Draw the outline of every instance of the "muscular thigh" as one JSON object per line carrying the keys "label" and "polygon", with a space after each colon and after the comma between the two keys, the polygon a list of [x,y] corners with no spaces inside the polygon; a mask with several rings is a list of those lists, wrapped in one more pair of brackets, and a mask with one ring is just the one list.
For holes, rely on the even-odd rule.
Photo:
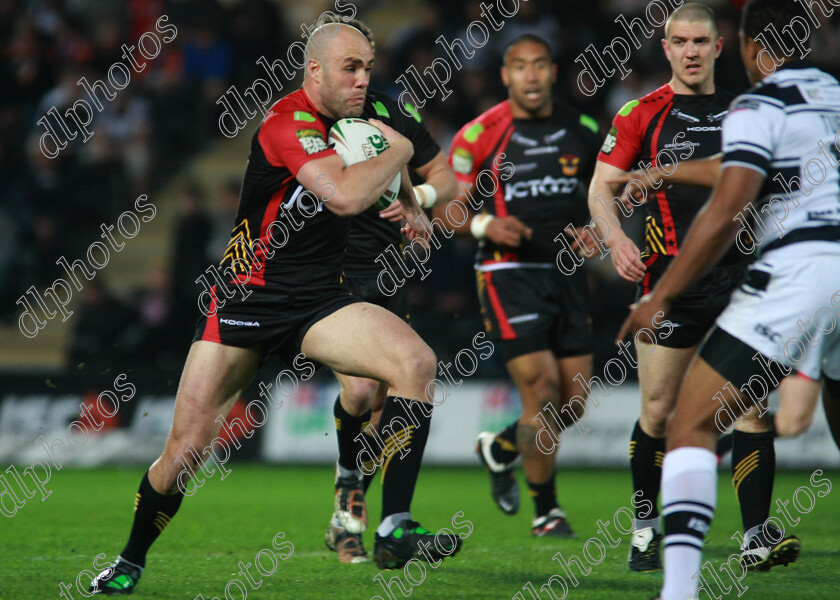
{"label": "muscular thigh", "polygon": [[674,404],[684,375],[697,347],[683,348],[674,348],[637,342],[636,346],[639,365],[639,378],[643,403],[661,403],[670,407]]}
{"label": "muscular thigh", "polygon": [[358,302],[344,307],[318,321],[309,328],[302,341],[301,349],[309,358],[319,361],[335,371],[349,375],[386,381],[393,372],[400,370],[400,362],[407,356],[428,352],[428,346],[408,325],[391,312],[381,307],[365,302]]}
{"label": "muscular thigh", "polygon": [[[579,356],[573,356],[557,359],[557,365],[560,376],[560,393],[559,402],[561,408],[577,397],[586,400],[586,389],[582,382],[587,382],[591,379],[593,358],[591,354]],[[572,407],[578,417],[582,416],[583,404],[575,400]]]}

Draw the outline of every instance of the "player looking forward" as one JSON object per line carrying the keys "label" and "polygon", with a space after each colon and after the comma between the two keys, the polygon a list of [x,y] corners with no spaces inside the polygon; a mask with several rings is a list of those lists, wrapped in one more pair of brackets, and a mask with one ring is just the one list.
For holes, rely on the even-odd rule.
{"label": "player looking forward", "polygon": [[[326,546],[337,553],[339,561],[345,563],[358,563],[368,560],[361,536],[367,526],[367,512],[364,496],[374,475],[373,466],[367,465],[371,472],[362,474],[357,461],[358,452],[363,447],[357,439],[369,423],[375,428],[379,423],[388,388],[387,384],[372,379],[356,377],[335,372],[342,389],[333,406],[339,454],[336,467],[334,510],[325,535]],[[393,218],[400,210],[399,202],[380,213],[365,211],[351,220],[348,246],[344,264],[344,282],[356,297],[387,309],[402,319],[408,320],[407,286],[401,286],[390,296],[380,289],[377,278],[385,262],[395,268],[402,241],[400,226]],[[412,107],[400,107],[396,101],[381,93],[368,89],[361,118],[377,118],[412,141],[414,154],[408,164],[425,182],[413,188],[419,200],[423,198],[423,207],[432,207],[436,201],[447,202],[453,198],[457,190],[457,182],[443,152],[429,134],[419,113]],[[372,33],[362,22],[354,19],[347,22],[362,31],[373,46]],[[375,449],[377,444],[371,441],[368,446]],[[412,115],[406,117],[403,108]],[[386,251],[391,246],[394,253]]]}
{"label": "player looking forward", "polygon": [[[766,27],[806,19],[804,7],[786,0],[750,0],[743,9],[739,34],[741,54],[752,88],[735,100],[723,125],[723,169],[708,203],[693,222],[681,252],[653,290],[640,301],[620,330],[619,337],[643,327],[653,311],[668,310],[670,303],[721,258],[736,241],[745,210],[751,203],[756,210],[756,230],[775,232],[755,240],[761,253],[689,368],[667,431],[668,445],[662,476],[665,529],[665,577],[660,600],[683,600],[696,597],[703,542],[713,517],[716,500],[717,459],[713,450],[719,432],[714,421],[720,391],[727,387],[726,406],[737,419],[751,402],[745,390],[755,392],[754,379],[770,390],[791,371],[816,381],[822,376],[835,385],[840,378],[840,330],[817,322],[816,314],[834,301],[840,282],[840,173],[836,137],[840,120],[840,82],[823,71],[784,52],[779,39],[764,35]],[[795,538],[775,551],[777,561],[783,565],[798,548]],[[777,537],[764,523],[760,536]],[[776,56],[779,64],[762,62],[767,55]],[[815,162],[826,176],[812,176]],[[814,321],[804,329],[800,323]]]}
{"label": "player looking forward", "polygon": [[[276,353],[291,365],[302,354],[339,372],[388,382],[390,398],[404,397],[404,402],[386,401],[382,419],[387,425],[395,417],[418,424],[403,443],[411,451],[392,463],[382,485],[391,500],[383,509],[382,529],[378,530],[374,555],[381,567],[402,565],[416,554],[418,544],[428,543],[432,561],[439,555],[433,537],[410,518],[409,510],[431,419],[431,406],[425,396],[426,387],[435,375],[435,353],[400,319],[387,310],[355,299],[340,283],[349,228],[348,216],[360,213],[373,203],[401,170],[406,178],[400,199],[408,218],[409,236],[428,236],[428,225],[415,201],[404,167],[414,154],[410,141],[382,123],[376,121],[391,147],[371,160],[347,167],[326,142],[330,121],[362,115],[373,59],[373,48],[362,32],[350,25],[323,26],[309,37],[303,87],[275,103],[254,134],[234,232],[249,232],[255,239],[236,234],[232,243],[249,245],[225,256],[249,256],[249,264],[235,276],[252,289],[247,299],[231,298],[222,305],[216,297],[198,325],[177,392],[172,426],[162,453],[142,479],[135,503],[134,519],[128,542],[113,566],[100,573],[91,584],[91,593],[131,594],[142,573],[149,548],[180,507],[183,496],[178,479],[184,469],[195,471],[205,457],[195,457],[188,448],[206,449],[221,429],[217,418],[226,416],[267,355]],[[460,547],[459,539],[442,550],[453,553]],[[259,329],[235,324],[259,321]],[[325,182],[332,185],[333,193],[325,196]],[[301,225],[285,227],[287,221]]]}
{"label": "player looking forward", "polygon": [[[535,512],[531,533],[536,536],[574,536],[557,499],[555,484],[556,443],[548,453],[538,447],[536,438],[542,418],[558,429],[543,410],[557,411],[567,426],[583,413],[584,381],[588,382],[592,368],[591,331],[586,272],[582,266],[567,276],[560,272],[555,262],[562,245],[556,241],[568,225],[586,223],[585,191],[600,141],[595,120],[555,100],[552,88],[556,80],[556,69],[548,43],[535,35],[523,35],[509,43],[502,58],[501,78],[508,90],[508,99],[466,124],[455,136],[449,158],[460,184],[468,190],[457,198],[467,204],[466,193],[484,198],[484,209],[457,229],[480,240],[476,261],[478,292],[487,332],[499,349],[522,398],[523,410],[520,419],[498,434],[483,431],[477,438],[477,452],[490,473],[494,499],[502,510],[513,515],[519,508],[518,488],[511,468],[514,461],[520,454]],[[486,169],[500,176],[501,184],[487,194],[487,183],[479,175]],[[446,213],[442,208],[435,212],[443,219]]]}
{"label": "player looking forward", "polygon": [[[706,189],[683,185],[661,186],[646,204],[645,248],[642,253],[621,229],[619,219],[631,215],[614,197],[621,191],[620,174],[643,165],[675,164],[690,158],[702,158],[721,152],[720,127],[733,95],[715,87],[714,68],[723,46],[714,12],[700,3],[686,3],[672,13],[665,25],[662,46],[672,70],[671,81],[638,100],[631,101],[619,111],[601,149],[589,193],[589,207],[596,224],[602,218],[611,228],[601,232],[619,276],[639,284],[638,296],[648,293],[679,253],[689,225],[707,198]],[[671,333],[654,345],[636,339],[642,397],[641,414],[632,431],[629,454],[634,493],[640,493],[628,562],[630,569],[642,572],[661,569],[659,547],[662,539],[657,506],[665,444],[665,424],[674,407],[680,384],[691,357],[745,273],[747,257],[733,247],[716,267],[673,302],[668,313],[654,323],[670,322]],[[735,486],[742,512],[745,531],[767,518],[773,485],[773,434],[755,412],[738,423],[733,442],[733,466],[745,461]]]}

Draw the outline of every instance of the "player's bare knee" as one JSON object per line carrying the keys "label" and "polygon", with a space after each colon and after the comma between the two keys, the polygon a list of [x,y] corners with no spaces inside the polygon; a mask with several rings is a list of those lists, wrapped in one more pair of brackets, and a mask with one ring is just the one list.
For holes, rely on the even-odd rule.
{"label": "player's bare knee", "polygon": [[641,418],[642,429],[649,435],[656,438],[663,437],[666,433],[666,426],[669,417],[673,409],[673,403],[668,399],[650,399],[643,403]]}
{"label": "player's bare knee", "polygon": [[559,397],[560,384],[559,379],[555,373],[542,373],[523,384],[524,389],[523,400],[526,398],[530,400],[541,410],[548,404],[556,404]]}
{"label": "player's bare knee", "polygon": [[804,414],[782,415],[778,415],[776,421],[776,432],[779,437],[793,437],[801,434],[808,430],[812,422],[813,413],[809,412]]}
{"label": "player's bare knee", "polygon": [[412,387],[418,387],[421,389],[425,389],[427,383],[434,379],[436,374],[436,355],[429,346],[424,344],[413,347],[406,357],[401,361],[403,382],[407,383]]}
{"label": "player's bare knee", "polygon": [[368,380],[352,379],[354,380],[342,382],[342,403],[350,415],[358,416],[370,409],[372,404],[376,397],[379,387],[379,382],[372,380]]}

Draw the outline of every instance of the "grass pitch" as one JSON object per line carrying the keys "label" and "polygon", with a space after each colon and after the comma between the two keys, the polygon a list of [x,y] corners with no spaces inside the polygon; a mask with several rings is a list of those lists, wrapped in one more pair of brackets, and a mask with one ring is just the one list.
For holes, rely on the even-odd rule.
{"label": "grass pitch", "polygon": [[[145,573],[133,598],[204,600],[229,598],[319,600],[388,598],[374,564],[341,565],[324,546],[323,533],[332,509],[332,468],[323,467],[272,467],[235,464],[226,480],[211,479],[192,497],[185,500],[180,511],[150,552]],[[570,599],[649,599],[658,591],[662,574],[633,574],[625,568],[629,541],[610,525],[607,530],[620,544],[612,549],[596,521],[612,522],[617,511],[630,503],[630,477],[628,471],[559,471],[557,478],[560,499],[579,537],[575,540],[532,539],[530,535],[531,504],[523,488],[522,510],[514,517],[503,515],[490,501],[488,476],[480,469],[423,469],[413,504],[414,515],[427,529],[458,528],[465,535],[467,520],[473,526],[460,554],[439,566],[384,572],[385,581],[397,576],[413,599],[490,599],[533,598],[524,588],[529,582],[541,600],[553,597],[540,589],[552,575],[561,575]],[[124,545],[131,522],[134,495],[143,470],[134,468],[77,470],[63,469],[53,475],[53,494],[44,502],[30,498],[14,517],[0,520],[0,599],[59,599],[59,581],[71,586],[73,598],[83,598],[73,583],[81,570],[93,570],[93,558],[104,551],[109,561]],[[804,515],[788,504],[791,516],[802,520],[787,532],[799,536],[803,545],[798,563],[766,573],[749,573],[741,584],[749,598],[837,599],[840,595],[840,486],[840,472],[826,472],[834,488],[826,497],[815,496],[815,507]],[[717,568],[738,549],[729,536],[741,526],[728,471],[720,471],[717,514],[703,556]],[[590,573],[584,577],[575,566],[576,587],[553,556],[583,556],[584,546],[591,536],[600,539],[607,551],[600,563],[598,542],[587,544]],[[788,501],[801,486],[809,487],[810,470],[777,473],[774,496]],[[378,523],[380,499],[378,478],[372,486],[368,504],[372,523]],[[240,572],[239,562],[252,563],[258,557],[264,573],[270,571],[276,559],[276,571],[267,577],[251,566],[252,585]],[[368,552],[373,553],[373,525],[364,536]],[[724,598],[737,598],[738,588],[724,594],[715,586],[715,593]],[[563,589],[555,577],[554,597],[563,598]],[[399,600],[405,595],[394,583],[391,598]],[[81,575],[79,582],[86,587],[91,575]],[[799,501],[807,506],[807,494],[800,492]],[[725,575],[719,575],[725,585],[732,584]]]}

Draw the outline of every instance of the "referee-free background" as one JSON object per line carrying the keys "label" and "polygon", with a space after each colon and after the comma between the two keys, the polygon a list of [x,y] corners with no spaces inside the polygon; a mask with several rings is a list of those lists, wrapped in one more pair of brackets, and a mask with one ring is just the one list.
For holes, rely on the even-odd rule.
{"label": "referee-free background", "polygon": [[[625,79],[613,74],[591,97],[578,90],[579,58],[589,45],[598,52],[626,33],[619,20],[658,18],[655,5],[639,0],[580,2],[539,0],[502,1],[503,10],[516,13],[496,31],[480,1],[349,1],[300,3],[265,0],[0,0],[0,382],[0,502],[0,598],[56,597],[60,580],[70,584],[100,551],[110,559],[121,546],[130,521],[131,502],[144,467],[157,456],[168,429],[177,382],[197,316],[195,279],[219,260],[230,236],[249,139],[260,117],[245,118],[234,136],[222,134],[218,121],[233,99],[266,73],[259,60],[288,62],[287,49],[323,11],[363,18],[373,29],[378,43],[372,88],[397,96],[404,89],[397,81],[412,65],[421,73],[437,58],[448,59],[441,42],[477,40],[478,22],[489,32],[488,40],[452,74],[449,98],[429,98],[421,111],[425,123],[445,152],[459,127],[506,96],[498,75],[501,48],[520,33],[535,32],[551,42],[558,65],[557,97],[595,117],[604,135],[619,107],[667,81],[670,73],[660,47],[661,28],[633,50]],[[322,598],[338,593],[356,598],[388,597],[370,565],[341,570],[320,540],[329,515],[335,442],[330,408],[338,388],[327,371],[296,387],[278,410],[267,410],[264,425],[248,421],[247,403],[258,398],[257,381],[273,381],[285,365],[268,362],[231,416],[242,420],[224,481],[217,471],[188,503],[150,555],[149,571],[137,591],[143,597],[237,597],[238,560],[250,561],[283,530],[296,549],[259,588],[245,588],[252,597]],[[427,576],[413,591],[419,598],[511,598],[531,580],[536,591],[553,575],[564,573],[554,553],[581,555],[584,541],[597,534],[597,519],[608,520],[630,500],[625,450],[640,401],[633,368],[608,372],[615,382],[592,403],[583,424],[565,434],[559,455],[558,493],[581,537],[576,541],[531,540],[529,501],[515,518],[504,517],[490,503],[485,475],[476,466],[471,442],[478,431],[501,428],[518,416],[519,400],[496,353],[478,364],[437,410],[415,503],[416,514],[430,528],[445,527],[458,510],[476,526],[462,555]],[[452,238],[431,256],[429,278],[409,281],[412,324],[443,361],[452,362],[482,328],[472,271],[473,242]],[[801,561],[783,572],[745,580],[753,595],[828,599],[838,583],[834,493],[818,498],[794,530],[804,543]],[[110,101],[102,96],[89,128],[95,134],[85,143],[79,136],[51,160],[38,149],[46,127],[38,122],[54,107],[60,114],[87,95],[77,81],[105,81],[113,64],[130,65],[121,46],[134,45],[149,31],[161,39],[159,53]],[[20,333],[19,318],[36,301],[27,289],[42,291],[67,275],[57,260],[89,262],[89,250],[107,228],[124,224],[111,233],[125,243],[67,303],[71,316],[49,318],[33,338]],[[636,290],[617,277],[608,259],[590,261],[596,374],[606,380],[605,367],[617,354],[611,342]],[[777,498],[790,499],[818,468],[834,481],[839,456],[819,415],[807,436],[778,442]],[[625,572],[626,538],[574,586],[569,579],[568,594],[583,598],[654,595],[658,579]],[[709,3],[718,13],[725,46],[715,72],[718,84],[736,93],[748,87],[737,52],[738,1]],[[721,473],[720,516],[711,537],[709,557],[720,562],[736,549],[729,537],[739,526],[724,463]],[[840,36],[836,14],[812,32],[813,58],[832,73],[840,72]],[[74,427],[82,404],[95,407],[99,396],[117,399],[118,410],[97,433]],[[38,461],[51,466],[46,484],[29,498],[13,475]],[[136,236],[122,239],[127,211],[141,218]],[[164,14],[178,33],[167,42],[156,25]],[[300,74],[273,91],[274,101],[300,84]],[[642,222],[635,215],[627,229],[640,239]],[[370,494],[371,515],[377,515],[378,493]],[[496,16],[499,2],[484,2]]]}

